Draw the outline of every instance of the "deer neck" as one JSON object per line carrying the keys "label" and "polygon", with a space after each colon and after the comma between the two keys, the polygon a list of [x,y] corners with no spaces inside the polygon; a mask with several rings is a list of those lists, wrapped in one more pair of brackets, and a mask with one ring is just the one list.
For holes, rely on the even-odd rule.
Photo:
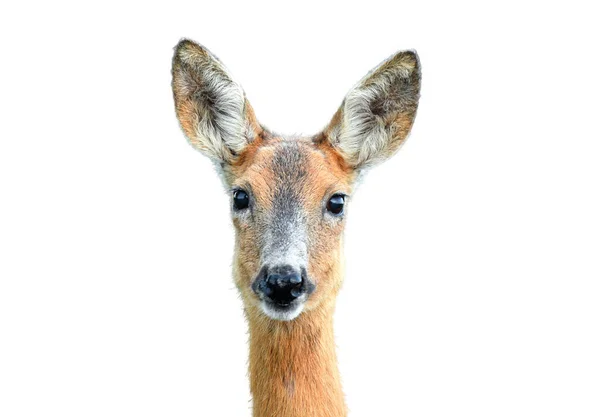
{"label": "deer neck", "polygon": [[342,417],[347,415],[338,370],[333,331],[333,319],[334,301],[328,304],[303,313],[294,320],[288,322],[271,320],[249,312],[248,317],[250,332],[250,354],[249,365],[251,390],[253,397],[253,417]]}

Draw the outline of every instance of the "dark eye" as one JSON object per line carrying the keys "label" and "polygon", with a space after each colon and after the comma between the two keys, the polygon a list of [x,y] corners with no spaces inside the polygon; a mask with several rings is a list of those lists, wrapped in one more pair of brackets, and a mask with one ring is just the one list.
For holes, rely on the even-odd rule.
{"label": "dark eye", "polygon": [[235,209],[238,210],[242,210],[248,207],[249,203],[249,197],[247,193],[245,191],[241,190],[235,190],[233,196],[233,204]]}
{"label": "dark eye", "polygon": [[334,194],[329,200],[327,204],[327,210],[332,213],[336,215],[340,215],[343,211],[345,200],[345,196],[341,194]]}

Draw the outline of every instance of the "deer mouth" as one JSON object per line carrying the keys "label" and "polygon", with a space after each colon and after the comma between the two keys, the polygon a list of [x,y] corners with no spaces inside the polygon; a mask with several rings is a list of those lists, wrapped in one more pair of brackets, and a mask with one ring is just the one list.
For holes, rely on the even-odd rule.
{"label": "deer mouth", "polygon": [[291,321],[300,315],[304,309],[305,299],[306,301],[306,295],[301,296],[303,297],[290,302],[275,302],[270,300],[262,299],[260,303],[261,309],[265,315],[274,320]]}

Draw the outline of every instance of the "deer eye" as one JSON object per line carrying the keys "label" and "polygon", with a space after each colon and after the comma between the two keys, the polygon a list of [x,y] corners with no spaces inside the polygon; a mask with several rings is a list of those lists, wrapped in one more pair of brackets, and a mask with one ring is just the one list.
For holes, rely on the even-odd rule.
{"label": "deer eye", "polygon": [[334,194],[329,200],[326,207],[328,211],[335,215],[340,215],[343,211],[345,200],[345,195],[341,194]]}
{"label": "deer eye", "polygon": [[243,190],[235,190],[233,194],[233,205],[236,210],[242,210],[247,208],[249,204],[249,197],[247,193]]}

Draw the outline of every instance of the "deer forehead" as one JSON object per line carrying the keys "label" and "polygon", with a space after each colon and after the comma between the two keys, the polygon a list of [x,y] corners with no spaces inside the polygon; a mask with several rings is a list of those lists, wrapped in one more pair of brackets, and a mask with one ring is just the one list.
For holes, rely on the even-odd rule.
{"label": "deer forehead", "polygon": [[243,163],[232,168],[232,186],[250,190],[257,204],[262,210],[291,212],[301,208],[311,211],[322,204],[324,198],[336,192],[350,194],[354,173],[333,149],[300,139],[271,139],[263,143],[259,143],[244,152],[240,159]]}

